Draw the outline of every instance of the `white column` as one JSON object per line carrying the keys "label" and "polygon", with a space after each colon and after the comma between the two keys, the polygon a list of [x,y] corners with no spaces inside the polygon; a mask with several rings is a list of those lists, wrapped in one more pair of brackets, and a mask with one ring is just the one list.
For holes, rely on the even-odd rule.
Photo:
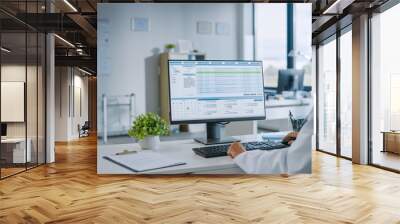
{"label": "white column", "polygon": [[46,39],[47,50],[46,55],[47,64],[46,81],[46,113],[46,163],[51,163],[55,161],[55,146],[54,142],[55,130],[55,49],[54,34],[47,34]]}
{"label": "white column", "polygon": [[352,67],[353,71],[352,88],[353,99],[352,102],[352,145],[353,149],[352,154],[352,159],[354,163],[361,164],[367,164],[368,160],[368,15],[363,15],[353,20],[352,29],[353,32],[352,37]]}

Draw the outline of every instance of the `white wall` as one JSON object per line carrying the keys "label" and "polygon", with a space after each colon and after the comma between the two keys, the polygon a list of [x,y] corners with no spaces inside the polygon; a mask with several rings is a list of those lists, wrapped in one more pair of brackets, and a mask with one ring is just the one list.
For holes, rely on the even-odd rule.
{"label": "white wall", "polygon": [[67,67],[56,67],[55,74],[55,132],[55,141],[67,141],[69,137],[68,138],[69,128],[68,122],[69,112],[69,104],[68,100],[69,100],[68,90],[70,82],[69,71]]}
{"label": "white wall", "polygon": [[[240,29],[239,25],[240,19],[238,15],[240,15],[240,4],[212,3],[214,4],[190,4],[182,6],[182,18],[184,22],[183,24],[184,38],[192,41],[195,49],[197,49],[206,54],[207,59],[214,59],[218,60],[229,59],[239,59],[239,49]],[[208,21],[213,22],[213,34],[211,35],[197,34],[197,21]],[[230,29],[229,35],[216,35],[215,31],[216,29],[216,23],[223,23],[229,25]]]}
{"label": "white wall", "polygon": [[[100,75],[98,81],[99,93],[103,93],[109,96],[136,93],[137,112],[142,113],[146,111],[146,102],[145,98],[146,86],[146,70],[157,71],[158,67],[158,63],[157,55],[162,52],[165,44],[169,43],[173,43],[178,39],[183,39],[183,33],[180,28],[182,25],[181,9],[175,5],[145,4],[98,4],[98,15],[99,19],[107,19],[109,22],[108,30],[99,30],[99,40],[107,31],[109,39],[109,46],[106,50],[104,58],[100,58],[99,63],[108,63],[110,72],[105,72],[100,65],[98,69]],[[134,16],[141,17],[146,17],[150,19],[150,32],[132,32],[130,27],[131,25],[131,20]]]}
{"label": "white wall", "polygon": [[[86,121],[88,121],[88,77],[86,76],[82,76],[82,72],[77,74],[75,73],[74,77],[74,81],[73,85],[75,86],[74,98],[75,102],[74,101],[75,106],[74,107],[75,113],[71,114],[73,115],[72,120],[72,127],[71,134],[72,132],[72,137],[75,138],[79,137],[78,126],[78,125],[82,126],[85,122]],[[80,99],[77,97],[79,93],[76,91],[80,90]],[[80,104],[80,106],[77,105]],[[81,102],[78,101],[80,100]],[[80,109],[78,108],[81,107]]]}
{"label": "white wall", "polygon": [[[29,85],[33,85],[32,77],[29,77],[33,74],[36,75],[36,67],[30,66],[25,67],[25,65],[13,64],[9,64],[5,65],[2,65],[1,70],[1,81],[7,82],[8,81],[12,82],[14,81],[27,83],[26,80],[26,75],[28,74]],[[25,137],[25,130],[26,122],[8,122],[7,129],[7,133],[8,137]],[[37,121],[36,113],[33,113],[31,109],[27,109],[27,116],[29,124],[28,125],[28,136],[36,127],[36,119]],[[36,88],[34,89],[29,88],[27,93],[28,99],[26,99],[28,104],[31,104],[36,98]],[[1,108],[1,110],[7,110],[7,108]],[[34,105],[36,109],[36,100]],[[36,84],[36,81],[33,82]]]}
{"label": "white wall", "polygon": [[[56,67],[55,94],[55,141],[67,141],[79,138],[78,124],[83,125],[84,122],[88,120],[88,78],[79,71],[70,67]],[[81,94],[82,116],[79,112],[79,108],[75,106],[79,103],[77,97],[77,90],[81,89]]]}
{"label": "white wall", "polygon": [[[33,66],[29,64],[27,65],[15,62],[16,63],[6,63],[1,66],[1,82],[24,82],[26,89],[26,102],[22,102],[23,106],[19,108],[1,107],[2,112],[13,113],[13,110],[23,110],[17,113],[26,113],[26,118],[21,122],[7,122],[7,137],[12,138],[23,138],[26,136],[29,140],[32,153],[32,158],[36,163],[36,158],[38,158],[40,163],[44,162],[45,145],[44,138],[45,131],[44,102],[44,84],[43,80],[44,76],[41,66]],[[20,90],[20,94],[24,94],[24,90]],[[2,95],[2,98],[7,98],[7,95]]]}
{"label": "white wall", "polygon": [[[239,8],[233,4],[154,4],[150,3],[142,4],[106,4],[98,4],[98,44],[99,48],[98,59],[98,101],[99,111],[101,111],[101,95],[105,94],[109,96],[135,93],[137,113],[143,113],[147,111],[159,112],[159,80],[158,76],[159,66],[158,54],[164,51],[164,46],[169,43],[175,43],[181,39],[192,40],[195,48],[207,54],[208,59],[237,59],[239,54],[238,21]],[[131,30],[131,19],[135,17],[143,17],[150,19],[150,32],[135,32]],[[208,21],[213,22],[213,35],[197,34],[197,21]],[[215,35],[215,22],[222,22],[230,24],[230,35]],[[104,42],[106,38],[109,42]],[[101,121],[101,115],[98,120]]]}

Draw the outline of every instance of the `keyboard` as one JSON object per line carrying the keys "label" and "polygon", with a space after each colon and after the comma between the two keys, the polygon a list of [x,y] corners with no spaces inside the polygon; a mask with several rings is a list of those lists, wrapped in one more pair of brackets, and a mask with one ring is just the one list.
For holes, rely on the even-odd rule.
{"label": "keyboard", "polygon": [[[193,148],[194,153],[205,158],[219,157],[223,156],[227,156],[227,152],[229,148],[230,144],[220,144],[222,145],[217,145],[201,147]],[[246,149],[247,151],[258,150],[272,150],[284,148],[288,147],[288,145],[281,142],[263,141],[259,141],[257,142],[252,142],[242,143],[242,144]]]}

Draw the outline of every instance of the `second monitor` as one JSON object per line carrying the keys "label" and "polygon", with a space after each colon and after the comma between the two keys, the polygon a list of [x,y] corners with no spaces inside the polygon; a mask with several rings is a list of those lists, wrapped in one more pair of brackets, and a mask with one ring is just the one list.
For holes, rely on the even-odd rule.
{"label": "second monitor", "polygon": [[296,91],[303,90],[304,74],[304,70],[290,69],[281,69],[283,70],[279,70],[277,93],[280,94],[284,91]]}
{"label": "second monitor", "polygon": [[223,122],[265,119],[265,104],[263,78],[263,70],[261,61],[227,61],[211,60],[201,61],[179,60],[169,60],[169,80],[170,120],[172,124],[206,123],[207,127],[207,137],[194,140],[206,144],[212,144],[225,143],[235,141],[232,137],[223,136]]}

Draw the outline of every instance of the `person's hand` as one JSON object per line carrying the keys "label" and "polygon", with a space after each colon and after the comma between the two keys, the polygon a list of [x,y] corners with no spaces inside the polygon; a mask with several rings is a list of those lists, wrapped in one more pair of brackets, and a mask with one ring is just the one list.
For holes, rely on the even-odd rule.
{"label": "person's hand", "polygon": [[228,155],[232,158],[234,158],[240,154],[246,151],[242,144],[239,142],[235,142],[231,144],[227,152]]}
{"label": "person's hand", "polygon": [[291,145],[296,139],[298,135],[298,132],[292,132],[288,133],[283,139],[282,142],[287,143],[289,145]]}

